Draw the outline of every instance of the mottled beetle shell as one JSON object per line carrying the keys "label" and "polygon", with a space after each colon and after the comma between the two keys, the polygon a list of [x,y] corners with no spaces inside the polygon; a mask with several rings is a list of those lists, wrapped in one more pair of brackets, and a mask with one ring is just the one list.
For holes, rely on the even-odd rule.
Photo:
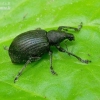
{"label": "mottled beetle shell", "polygon": [[45,53],[49,51],[49,43],[46,35],[46,31],[44,30],[30,30],[32,31],[28,31],[21,34],[16,37],[11,44],[9,48],[9,55],[11,59],[12,62],[15,63],[24,63],[28,60],[29,60],[30,57],[40,57]]}

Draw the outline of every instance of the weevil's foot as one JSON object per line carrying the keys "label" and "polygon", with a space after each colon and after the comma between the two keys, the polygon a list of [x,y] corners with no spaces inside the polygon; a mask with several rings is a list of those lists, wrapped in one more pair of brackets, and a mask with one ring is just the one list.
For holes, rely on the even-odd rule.
{"label": "weevil's foot", "polygon": [[18,79],[17,77],[16,77],[15,77],[14,82],[15,84]]}
{"label": "weevil's foot", "polygon": [[82,63],[86,63],[87,64],[92,62],[89,60],[81,60]]}
{"label": "weevil's foot", "polygon": [[53,70],[51,70],[51,73],[54,75],[59,75]]}
{"label": "weevil's foot", "polygon": [[91,60],[84,60],[79,57],[77,57],[79,61],[83,62],[81,63],[86,63],[87,64],[91,62]]}

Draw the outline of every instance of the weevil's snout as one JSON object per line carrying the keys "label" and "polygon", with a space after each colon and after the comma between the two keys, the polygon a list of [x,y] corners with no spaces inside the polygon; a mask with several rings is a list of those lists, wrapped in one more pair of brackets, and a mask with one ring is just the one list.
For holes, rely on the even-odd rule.
{"label": "weevil's snout", "polygon": [[67,39],[70,41],[75,40],[75,38],[73,34],[67,34]]}

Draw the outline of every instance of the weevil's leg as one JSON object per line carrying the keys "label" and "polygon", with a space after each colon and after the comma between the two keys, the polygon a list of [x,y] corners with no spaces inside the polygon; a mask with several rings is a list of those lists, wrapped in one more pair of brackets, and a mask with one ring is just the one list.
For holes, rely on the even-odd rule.
{"label": "weevil's leg", "polygon": [[82,27],[83,23],[81,21],[80,26],[79,24],[77,28],[68,26],[60,26],[59,25],[58,30],[61,31],[63,30],[68,31],[68,29],[72,29],[76,31],[80,31],[80,30]]}
{"label": "weevil's leg", "polygon": [[69,55],[71,55],[75,57],[80,61],[83,63],[87,63],[87,64],[92,61],[88,60],[84,60],[78,56],[72,53],[65,50],[61,47],[58,45],[56,47],[59,51],[67,53]]}
{"label": "weevil's leg", "polygon": [[52,66],[52,51],[49,51],[50,59],[50,69],[52,74],[57,75],[57,74],[54,70]]}
{"label": "weevil's leg", "polygon": [[16,82],[21,75],[24,70],[31,61],[29,60],[28,60],[23,67],[18,73],[14,80],[14,84]]}
{"label": "weevil's leg", "polygon": [[4,50],[7,50],[8,52],[9,48],[10,47],[5,46],[4,45]]}
{"label": "weevil's leg", "polygon": [[27,61],[21,70],[19,71],[14,80],[14,84],[16,82],[23,72],[24,70],[27,66],[27,65],[33,61],[36,61],[40,59],[42,57],[32,57],[28,60]]}

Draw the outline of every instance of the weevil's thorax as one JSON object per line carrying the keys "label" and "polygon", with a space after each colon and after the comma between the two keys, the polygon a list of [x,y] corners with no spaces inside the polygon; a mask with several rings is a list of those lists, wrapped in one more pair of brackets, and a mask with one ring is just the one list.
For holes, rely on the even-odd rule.
{"label": "weevil's thorax", "polygon": [[60,43],[64,40],[67,39],[71,41],[75,39],[74,38],[73,34],[65,33],[64,31],[52,30],[47,33],[47,37],[49,41],[50,46],[51,45],[55,45]]}

